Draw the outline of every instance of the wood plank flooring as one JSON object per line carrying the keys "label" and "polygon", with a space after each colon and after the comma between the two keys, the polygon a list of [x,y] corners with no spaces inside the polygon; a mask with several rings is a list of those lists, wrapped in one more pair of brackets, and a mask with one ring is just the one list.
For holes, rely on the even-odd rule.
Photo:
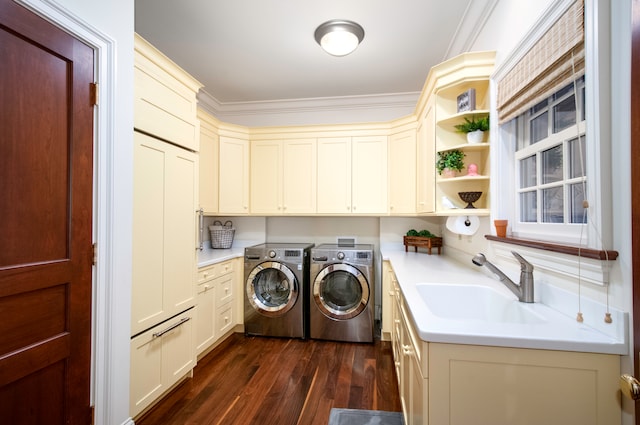
{"label": "wood plank flooring", "polygon": [[401,407],[390,342],[377,342],[370,344],[260,337],[249,337],[236,333],[229,337],[225,342],[199,361],[194,371],[194,377],[186,381],[150,411],[136,421],[136,425],[200,425],[209,424],[240,425],[327,425],[331,407],[393,411],[400,411]]}

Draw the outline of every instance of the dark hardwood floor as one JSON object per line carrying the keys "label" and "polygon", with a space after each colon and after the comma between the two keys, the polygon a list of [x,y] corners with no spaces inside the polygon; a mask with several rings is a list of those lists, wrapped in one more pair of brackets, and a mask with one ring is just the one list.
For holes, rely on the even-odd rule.
{"label": "dark hardwood floor", "polygon": [[151,410],[136,421],[137,425],[167,424],[172,425],[218,424],[303,425],[327,425],[331,407],[393,411],[400,411],[401,407],[390,342],[377,342],[370,344],[260,337],[249,337],[236,333],[199,361],[194,371],[194,377],[186,381]]}

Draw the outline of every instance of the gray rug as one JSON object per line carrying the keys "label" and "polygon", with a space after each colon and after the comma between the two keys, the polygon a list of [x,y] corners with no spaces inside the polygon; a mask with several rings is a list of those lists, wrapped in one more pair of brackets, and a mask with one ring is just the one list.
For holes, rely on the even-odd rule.
{"label": "gray rug", "polygon": [[375,411],[371,410],[344,409],[332,408],[329,419],[328,425],[403,425],[404,423],[401,412]]}

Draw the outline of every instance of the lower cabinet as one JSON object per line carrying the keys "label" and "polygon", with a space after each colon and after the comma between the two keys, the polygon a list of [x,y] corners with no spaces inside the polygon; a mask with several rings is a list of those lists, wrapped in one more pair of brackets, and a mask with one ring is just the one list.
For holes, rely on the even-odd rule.
{"label": "lower cabinet", "polygon": [[197,306],[196,335],[196,355],[202,354],[229,331],[233,329],[236,323],[235,293],[236,281],[235,260],[230,260],[199,269],[197,280],[198,285],[196,302]]}
{"label": "lower cabinet", "polygon": [[195,307],[184,312],[131,339],[131,358],[130,413],[132,417],[136,416],[184,377],[190,374],[196,362],[196,357],[194,347],[194,337]]}
{"label": "lower cabinet", "polygon": [[581,425],[598,425],[619,424],[621,420],[618,383],[620,372],[620,359],[618,355],[547,350],[427,342],[419,339],[408,308],[398,287],[391,287],[396,299],[393,305],[393,326],[391,335],[405,425],[482,425],[505,424],[534,425],[544,424]]}

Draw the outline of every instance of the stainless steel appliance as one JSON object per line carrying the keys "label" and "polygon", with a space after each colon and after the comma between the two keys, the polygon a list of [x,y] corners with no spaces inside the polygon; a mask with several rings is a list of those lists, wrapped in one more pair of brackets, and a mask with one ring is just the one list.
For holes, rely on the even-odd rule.
{"label": "stainless steel appliance", "polygon": [[372,342],[374,338],[374,299],[373,246],[361,244],[346,246],[334,244],[323,244],[312,249],[310,271],[311,286],[309,308],[310,338],[354,342]]}
{"label": "stainless steel appliance", "polygon": [[306,338],[308,333],[308,312],[306,306],[306,292],[309,286],[309,270],[310,250],[314,244],[298,243],[267,243],[245,248],[244,268],[245,272],[244,321],[246,335],[253,335]]}

